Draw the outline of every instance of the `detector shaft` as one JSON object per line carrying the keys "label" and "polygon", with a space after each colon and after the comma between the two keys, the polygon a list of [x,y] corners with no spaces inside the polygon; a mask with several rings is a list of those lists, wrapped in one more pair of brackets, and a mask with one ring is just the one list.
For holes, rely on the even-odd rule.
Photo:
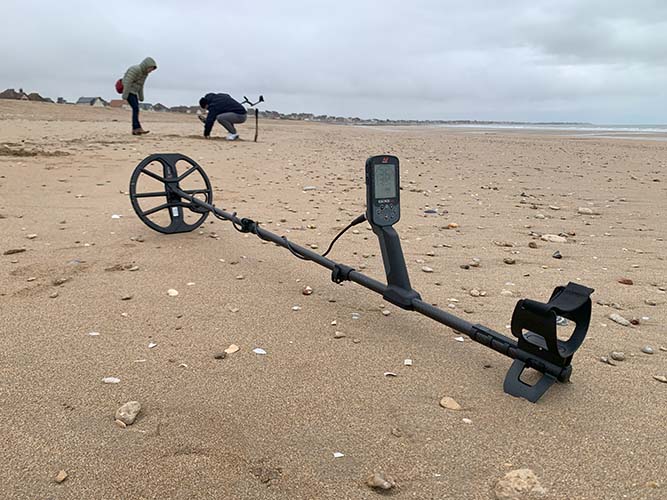
{"label": "detector shaft", "polygon": [[[508,357],[522,361],[528,366],[563,381],[569,376],[569,367],[563,368],[548,362],[519,348],[517,342],[495,331],[481,325],[476,325],[427,303],[420,299],[413,299],[411,309],[453,329],[467,336],[472,340]],[[340,264],[309,249],[291,242],[286,238],[256,225],[253,232],[263,240],[270,241],[322,266],[332,271]],[[196,205],[215,213],[219,217],[241,226],[244,220],[233,213],[228,212],[203,201],[177,187],[173,187],[174,193]],[[352,269],[347,275],[348,279],[383,296],[387,290],[387,285]]]}

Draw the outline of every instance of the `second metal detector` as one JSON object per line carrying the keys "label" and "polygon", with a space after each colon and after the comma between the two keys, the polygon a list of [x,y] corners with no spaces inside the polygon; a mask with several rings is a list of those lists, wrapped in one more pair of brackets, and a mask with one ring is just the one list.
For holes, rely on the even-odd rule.
{"label": "second metal detector", "polygon": [[[400,183],[399,160],[394,156],[382,155],[369,158],[366,163],[367,210],[336,236],[328,250],[321,255],[263,228],[252,219],[243,218],[214,206],[210,181],[201,167],[191,159],[181,154],[154,154],[143,160],[133,172],[130,184],[130,196],[133,208],[142,221],[154,230],[164,233],[189,232],[199,227],[210,212],[220,219],[230,221],[238,231],[255,235],[285,248],[301,259],[312,261],[330,270],[334,282],[352,281],[382,295],[385,300],[399,307],[425,315],[514,360],[505,378],[504,389],[506,393],[535,402],[556,382],[568,382],[572,371],[571,360],[587,334],[591,315],[591,288],[571,282],[554,290],[546,303],[524,298],[516,304],[511,321],[511,331],[516,341],[480,324],[474,324],[425,302],[411,286],[398,235],[393,226],[400,220]],[[365,275],[344,264],[338,263],[326,257],[336,240],[348,229],[364,220],[368,221],[379,240],[387,283],[383,283]],[[574,331],[568,340],[558,339],[557,322],[560,316],[575,323]],[[520,378],[528,367],[542,373],[537,383],[530,384]],[[140,192],[142,180],[157,182],[161,187],[159,191]],[[195,179],[195,186],[184,186]],[[147,208],[146,203],[151,200],[154,205]],[[184,166],[179,174],[177,164]]]}

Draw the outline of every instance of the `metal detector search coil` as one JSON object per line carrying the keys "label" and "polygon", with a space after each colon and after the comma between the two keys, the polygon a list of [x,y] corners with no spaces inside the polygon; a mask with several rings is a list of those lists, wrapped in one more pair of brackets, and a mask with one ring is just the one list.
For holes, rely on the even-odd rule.
{"label": "metal detector search coil", "polygon": [[[367,212],[356,219],[334,238],[328,250],[322,255],[294,243],[261,227],[256,221],[227,212],[213,205],[211,184],[203,169],[191,159],[181,154],[154,154],[143,160],[135,169],[130,182],[130,198],[134,209],[141,220],[154,230],[167,234],[192,231],[201,225],[209,213],[222,220],[230,221],[238,232],[251,233],[285,248],[300,259],[314,262],[330,270],[335,283],[351,281],[382,295],[384,299],[404,309],[417,312],[468,336],[472,340],[514,360],[505,378],[504,392],[535,402],[556,382],[568,382],[572,371],[572,358],[585,339],[590,324],[593,289],[574,283],[556,288],[546,303],[525,299],[517,302],[510,326],[516,341],[480,324],[474,324],[425,302],[411,286],[398,235],[393,226],[400,219],[400,199],[399,160],[393,155],[372,156],[366,163]],[[337,239],[348,229],[367,219],[379,241],[386,277],[386,284],[365,275],[346,265],[325,257]],[[558,316],[571,320],[576,325],[569,340],[560,340],[557,335]],[[138,187],[142,178],[162,184],[160,191],[139,192]],[[520,378],[528,367],[542,373],[536,384],[529,384]],[[181,184],[194,181],[200,185],[186,187]],[[148,167],[154,164],[159,165],[159,174]],[[150,207],[144,206],[148,199],[157,205]],[[183,165],[180,175],[177,165]],[[153,220],[161,215],[162,221]]]}

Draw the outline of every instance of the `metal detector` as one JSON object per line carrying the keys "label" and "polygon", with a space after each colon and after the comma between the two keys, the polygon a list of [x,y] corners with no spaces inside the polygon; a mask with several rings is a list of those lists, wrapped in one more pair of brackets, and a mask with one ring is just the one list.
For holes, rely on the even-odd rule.
{"label": "metal detector", "polygon": [[[571,360],[587,335],[591,315],[591,288],[571,282],[554,290],[546,303],[523,298],[516,304],[511,322],[511,331],[517,341],[480,324],[474,324],[425,302],[411,286],[398,234],[393,226],[400,220],[400,189],[399,160],[396,156],[382,155],[369,158],[365,166],[367,203],[366,213],[358,217],[335,237],[324,254],[319,254],[260,227],[259,223],[249,218],[243,218],[214,206],[210,181],[201,167],[191,159],[181,154],[154,154],[144,159],[136,168],[130,181],[130,196],[133,208],[141,220],[154,230],[168,234],[192,231],[201,225],[209,213],[222,220],[230,221],[238,232],[255,234],[261,239],[285,248],[301,259],[311,261],[332,271],[331,279],[336,283],[351,281],[382,295],[385,300],[399,307],[422,314],[467,336],[472,340],[514,360],[504,380],[504,392],[535,402],[556,382],[568,382],[572,371]],[[326,257],[339,237],[350,228],[367,220],[379,241],[386,277],[386,284],[365,275],[351,267],[334,261]],[[566,318],[576,324],[570,339],[560,340],[556,332],[559,317]],[[145,180],[156,181],[163,186],[161,191],[139,192],[137,187]],[[539,380],[533,384],[520,379],[527,367],[541,373]],[[153,206],[145,206],[152,199]],[[183,173],[178,174],[177,165]],[[155,221],[158,215],[163,219]]]}
{"label": "metal detector", "polygon": [[258,99],[259,100],[254,103],[252,103],[246,96],[242,96],[245,98],[244,99],[241,104],[247,104],[252,108],[254,108],[255,120],[255,126],[256,124],[255,131],[254,142],[257,142],[258,134],[258,110],[255,106],[260,103],[264,102],[264,100],[263,95],[260,95]]}

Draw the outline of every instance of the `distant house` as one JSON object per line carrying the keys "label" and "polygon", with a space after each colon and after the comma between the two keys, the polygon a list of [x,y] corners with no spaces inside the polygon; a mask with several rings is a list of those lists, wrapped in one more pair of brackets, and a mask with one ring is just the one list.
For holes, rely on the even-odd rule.
{"label": "distant house", "polygon": [[18,92],[11,88],[4,91],[0,93],[0,99],[26,100],[28,100],[28,96],[22,91],[24,90],[20,88]]}
{"label": "distant house", "polygon": [[95,107],[103,107],[108,104],[100,97],[80,97],[75,104],[80,105],[89,105]]}
{"label": "distant house", "polygon": [[110,101],[109,106],[112,108],[124,109],[128,109],[129,105],[126,100],[120,99],[114,99]]}
{"label": "distant house", "polygon": [[153,110],[155,111],[162,112],[169,111],[169,108],[166,106],[160,103],[158,103],[153,106]]}
{"label": "distant house", "polygon": [[62,97],[58,97],[57,99],[57,103],[60,104],[67,104],[67,103],[66,99]]}
{"label": "distant house", "polygon": [[191,114],[199,114],[201,110],[198,106],[176,106],[169,109],[171,110],[169,111]]}
{"label": "distant house", "polygon": [[139,103],[139,108],[144,111],[153,111],[153,105],[150,103],[146,103],[143,102]]}
{"label": "distant house", "polygon": [[29,94],[28,95],[28,100],[38,102],[48,102],[50,99],[42,97],[39,93],[34,92]]}

